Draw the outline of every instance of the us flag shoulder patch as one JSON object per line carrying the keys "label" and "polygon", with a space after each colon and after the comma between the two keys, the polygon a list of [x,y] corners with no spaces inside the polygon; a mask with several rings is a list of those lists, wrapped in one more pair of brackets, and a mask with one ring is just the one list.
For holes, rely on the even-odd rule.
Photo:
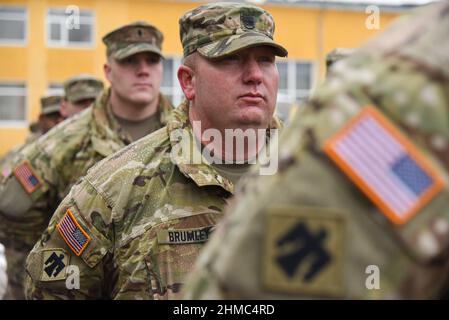
{"label": "us flag shoulder patch", "polygon": [[41,181],[38,176],[34,171],[28,161],[24,161],[24,162],[17,166],[13,171],[13,173],[16,178],[20,183],[27,193],[30,194],[34,192],[36,190],[42,185]]}
{"label": "us flag shoulder patch", "polygon": [[441,191],[444,186],[444,182],[430,163],[421,153],[389,120],[373,107],[366,107],[347,124],[327,141],[324,146],[324,151],[336,164],[394,224],[401,225],[407,222],[424,206]]}
{"label": "us flag shoulder patch", "polygon": [[91,238],[80,225],[76,220],[74,216],[68,208],[62,220],[57,224],[57,228],[62,237],[67,244],[77,256],[80,256],[91,240]]}

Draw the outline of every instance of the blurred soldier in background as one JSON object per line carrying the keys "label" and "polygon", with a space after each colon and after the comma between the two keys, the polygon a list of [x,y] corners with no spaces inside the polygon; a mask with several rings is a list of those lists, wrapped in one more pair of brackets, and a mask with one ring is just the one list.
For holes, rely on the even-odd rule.
{"label": "blurred soldier in background", "polygon": [[104,86],[101,80],[100,80],[95,77],[85,74],[81,74],[70,78],[64,82],[64,91],[65,95],[61,107],[61,114],[64,118],[68,118],[82,111],[94,103],[95,99],[102,93]]}
{"label": "blurred soldier in background", "polygon": [[[50,138],[44,136],[37,141],[38,137],[45,134],[63,119],[62,113],[66,117],[72,116],[93,102],[103,89],[103,84],[100,80],[88,75],[80,75],[66,80],[64,88],[64,97],[58,96],[49,96],[41,99],[42,110],[39,120],[39,134],[34,138],[14,152],[2,163],[2,175],[4,180],[0,186],[0,195],[3,199],[2,203],[4,204],[10,201],[17,201],[17,203],[10,202],[17,210],[25,210],[19,203],[27,203],[29,212],[23,211],[24,216],[15,220],[4,211],[5,207],[0,207],[0,240],[5,244],[8,261],[9,288],[5,299],[24,299],[22,282],[24,275],[24,260],[32,245],[32,241],[27,238],[38,239],[36,234],[40,227],[40,232],[45,229],[44,217],[33,219],[43,207],[50,204],[51,199],[55,199],[55,191],[50,197],[43,194],[36,198],[27,196],[23,190],[28,184],[23,185],[16,190],[5,187],[11,184],[11,179],[15,180],[17,176],[13,169],[17,165],[17,161],[28,161],[36,163],[36,171],[43,175],[49,175],[52,171],[41,171],[49,169],[39,161],[51,165],[49,154],[56,156],[53,152],[62,145],[55,145],[50,149],[44,149]],[[54,171],[52,179],[64,179]],[[27,180],[32,183],[37,181]]]}
{"label": "blurred soldier in background", "polygon": [[[223,133],[227,129],[259,129],[264,133],[270,128],[279,128],[279,121],[273,117],[279,78],[275,62],[276,55],[287,56],[287,51],[273,40],[274,21],[269,13],[255,6],[232,3],[211,3],[189,11],[180,20],[180,31],[184,52],[184,60],[178,71],[178,78],[187,99],[174,112],[167,126],[109,157],[94,167],[71,191],[58,208],[41,240],[36,244],[27,259],[27,298],[42,299],[66,298],[71,299],[170,299],[178,297],[184,281],[215,223],[221,218],[222,209],[234,191],[234,185],[251,165],[247,163],[222,165],[208,162],[201,154],[202,130],[212,128]],[[79,269],[80,281],[79,288],[70,290],[65,284],[68,274],[67,261]],[[225,148],[219,148],[215,155],[224,158]],[[202,124],[195,132],[193,120]],[[49,269],[46,260],[56,266]]]}
{"label": "blurred soldier in background", "polygon": [[60,113],[62,100],[61,96],[54,95],[52,96],[42,97],[40,101],[41,103],[41,111],[38,122],[33,123],[30,127],[30,132],[26,139],[25,144],[15,147],[0,159],[0,173],[1,171],[0,182],[11,173],[11,162],[15,155],[21,151],[26,145],[31,143],[38,139],[42,135],[49,131],[53,127],[55,126],[64,119]]}
{"label": "blurred soldier in background", "polygon": [[449,2],[443,2],[424,9],[415,15],[400,20],[385,32],[352,55],[334,65],[332,75],[297,116],[280,140],[278,173],[274,176],[254,177],[238,192],[226,216],[203,251],[186,287],[186,298],[191,299],[361,298],[439,298],[446,286],[448,277],[449,213],[449,32]]}
{"label": "blurred soldier in background", "polygon": [[7,264],[5,254],[4,247],[1,243],[0,246],[0,300],[2,300],[6,292],[8,280],[6,270],[7,272]]}

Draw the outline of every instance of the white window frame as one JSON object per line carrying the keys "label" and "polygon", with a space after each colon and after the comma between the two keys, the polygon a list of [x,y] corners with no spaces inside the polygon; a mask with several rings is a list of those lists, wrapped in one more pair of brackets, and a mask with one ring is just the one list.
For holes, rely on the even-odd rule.
{"label": "white window frame", "polygon": [[[0,127],[7,128],[11,128],[15,127],[22,128],[26,128],[28,125],[28,88],[26,83],[22,82],[6,82],[2,81],[0,84],[0,96],[24,96],[25,100],[24,113],[24,120],[6,120],[0,119]],[[5,88],[1,86],[6,85],[10,86],[15,85],[18,87],[11,87]],[[22,88],[18,86],[24,86]]]}
{"label": "white window frame", "polygon": [[22,9],[24,10],[24,14],[12,14],[10,13],[6,14],[2,14],[0,11],[0,18],[3,20],[21,21],[23,17],[24,21],[24,39],[22,40],[12,40],[0,39],[0,46],[23,46],[27,45],[28,41],[28,22],[29,18],[28,15],[28,11],[26,7],[18,6],[13,6],[0,4],[0,7],[7,7],[11,8]]}
{"label": "white window frame", "polygon": [[166,59],[164,60],[172,60],[173,62],[172,79],[172,85],[171,87],[161,86],[160,90],[162,94],[166,95],[170,95],[174,98],[172,102],[174,107],[178,106],[182,101],[184,98],[184,94],[179,84],[179,82],[177,76],[177,72],[181,63],[182,59],[178,56],[168,56],[164,58]]}
{"label": "white window frame", "polygon": [[[315,64],[313,60],[293,59],[280,59],[276,62],[287,63],[287,88],[283,89],[279,88],[277,96],[277,104],[290,104],[292,108],[292,106],[298,105],[298,100],[303,99],[307,99],[312,94],[315,77]],[[310,89],[296,89],[296,79],[297,65],[301,63],[308,64],[310,65]],[[281,92],[282,89],[285,92]]]}
{"label": "white window frame", "polygon": [[[53,82],[52,82],[48,84],[46,92],[47,95],[59,95],[64,96],[64,87],[63,83]],[[54,87],[52,89],[52,86],[56,86]],[[58,88],[55,88],[56,87]]]}
{"label": "white window frame", "polygon": [[[80,16],[80,24],[89,24],[91,27],[92,37],[89,42],[68,42],[68,35],[69,31],[65,27],[65,8],[57,7],[49,7],[47,11],[45,19],[45,31],[46,41],[47,47],[53,48],[82,49],[92,49],[95,45],[96,23],[96,18],[95,11],[90,9],[80,9],[80,11],[88,11],[93,15],[90,17],[84,17]],[[51,39],[51,27],[50,27],[52,23],[58,23],[60,26],[61,40],[57,41]],[[50,13],[51,10],[60,10],[64,11],[64,15],[56,16],[51,16]]]}

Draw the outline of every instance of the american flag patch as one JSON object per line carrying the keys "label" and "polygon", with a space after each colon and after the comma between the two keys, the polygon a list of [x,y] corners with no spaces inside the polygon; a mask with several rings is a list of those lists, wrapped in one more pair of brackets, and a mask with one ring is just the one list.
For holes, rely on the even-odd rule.
{"label": "american flag patch", "polygon": [[67,244],[77,256],[80,256],[91,240],[91,238],[78,223],[70,210],[67,211],[62,220],[57,224],[57,228],[63,238]]}
{"label": "american flag patch", "polygon": [[328,140],[324,146],[324,151],[337,165],[375,204],[393,223],[400,225],[406,222],[434,197],[439,193],[444,186],[443,180],[439,177],[437,172],[412,143],[406,138],[378,111],[372,107],[366,107],[352,120],[343,128]]}
{"label": "american flag patch", "polygon": [[41,185],[41,181],[40,180],[33,170],[30,164],[26,161],[25,161],[15,168],[13,172],[15,177],[20,183],[27,193],[29,194],[33,192],[38,189]]}

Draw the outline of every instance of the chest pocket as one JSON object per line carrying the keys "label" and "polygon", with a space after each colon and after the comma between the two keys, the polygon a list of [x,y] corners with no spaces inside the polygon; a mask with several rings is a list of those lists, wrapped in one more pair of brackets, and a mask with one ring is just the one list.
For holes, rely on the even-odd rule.
{"label": "chest pocket", "polygon": [[148,253],[145,257],[145,262],[149,273],[150,283],[150,290],[154,299],[180,299],[179,294],[187,274],[192,270],[201,250],[210,237],[216,224],[222,215],[215,213],[202,213],[196,215],[173,219],[169,220],[154,227],[149,231],[150,245]]}

